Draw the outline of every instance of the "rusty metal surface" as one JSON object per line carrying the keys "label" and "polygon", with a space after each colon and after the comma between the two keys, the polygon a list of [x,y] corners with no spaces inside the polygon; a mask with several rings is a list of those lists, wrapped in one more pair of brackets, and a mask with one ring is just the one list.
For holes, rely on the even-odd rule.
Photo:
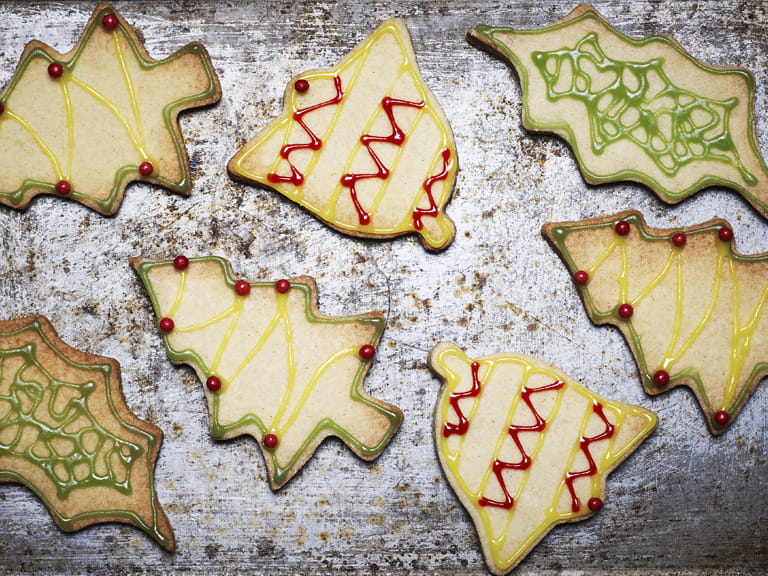
{"label": "rusty metal surface", "polygon": [[[764,574],[768,561],[768,386],[760,385],[728,433],[711,438],[692,395],[681,389],[651,399],[642,391],[634,362],[618,331],[591,325],[560,262],[538,232],[545,221],[579,219],[636,207],[656,226],[687,226],[719,215],[732,221],[740,252],[768,252],[768,224],[734,194],[713,188],[674,207],[665,206],[645,188],[629,184],[586,186],[565,143],[553,137],[527,134],[521,127],[520,86],[511,69],[465,42],[466,29],[477,23],[537,27],[563,17],[575,4],[510,0],[286,2],[118,2],[118,10],[143,33],[150,54],[161,58],[193,39],[206,44],[220,77],[224,95],[218,106],[184,115],[182,125],[193,168],[194,188],[189,198],[141,184],[130,185],[118,215],[106,219],[77,204],[39,197],[25,212],[0,209],[0,304],[3,318],[38,313],[48,316],[68,343],[87,352],[114,357],[121,363],[126,400],[139,416],[160,426],[166,433],[156,471],[158,493],[174,527],[178,550],[168,555],[135,528],[104,524],[73,534],[61,534],[33,493],[17,485],[0,485],[0,574],[113,574],[487,574],[473,526],[442,477],[431,439],[432,410],[440,385],[425,366],[427,351],[439,340],[454,340],[475,356],[512,350],[542,357],[601,394],[652,408],[661,416],[659,430],[609,478],[607,506],[590,521],[557,527],[515,570],[516,575],[649,574]],[[242,277],[258,280],[310,274],[319,282],[321,311],[330,314],[384,310],[388,320],[379,355],[365,383],[370,394],[401,406],[406,418],[398,435],[375,464],[361,463],[337,441],[326,442],[298,476],[277,494],[269,490],[259,449],[250,438],[215,443],[210,437],[201,388],[191,370],[172,367],[165,357],[146,295],[127,263],[130,256],[166,257],[177,254],[224,256]],[[440,255],[428,254],[414,237],[377,244],[343,237],[276,193],[230,182],[224,168],[234,151],[280,110],[285,81],[302,70],[331,66],[385,18],[401,16],[410,29],[422,72],[450,118],[457,141],[461,169],[449,212],[459,228],[454,244]],[[595,2],[599,10],[624,33],[636,36],[670,32],[697,58],[712,64],[744,66],[756,75],[757,132],[762,153],[768,153],[768,7],[764,2]],[[94,5],[89,2],[0,3],[0,85],[8,83],[26,42],[38,37],[65,53],[75,43]]]}

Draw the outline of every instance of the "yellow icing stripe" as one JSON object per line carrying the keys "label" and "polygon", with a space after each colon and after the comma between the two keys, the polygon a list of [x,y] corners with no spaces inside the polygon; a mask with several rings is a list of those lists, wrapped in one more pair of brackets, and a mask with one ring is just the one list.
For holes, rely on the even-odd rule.
{"label": "yellow icing stripe", "polygon": [[20,116],[16,114],[10,109],[5,109],[4,115],[15,121],[31,135],[45,155],[46,155],[51,162],[57,180],[63,179],[64,175],[60,165],[58,159],[46,142],[42,138],[38,132],[25,120]]}
{"label": "yellow icing stripe", "polygon": [[120,39],[120,34],[113,34],[114,46],[123,75],[130,99],[132,111],[136,122],[137,135],[135,138],[132,131],[126,126],[132,141],[141,152],[144,159],[148,156],[144,150],[146,143],[144,135],[138,103],[132,77],[127,68],[127,64]]}
{"label": "yellow icing stripe", "polygon": [[63,176],[65,180],[70,180],[71,178],[74,150],[74,114],[73,114],[71,98],[69,93],[68,84],[66,81],[61,81],[60,85],[65,106],[67,122],[67,140],[68,144],[67,149],[67,169]]}
{"label": "yellow icing stripe", "polygon": [[287,353],[288,375],[286,389],[282,396],[282,399],[273,419],[273,427],[281,420],[283,415],[292,396],[295,383],[296,366],[293,345],[293,332],[287,308],[288,294],[278,294],[277,299],[277,310],[276,317],[282,319],[284,327],[287,346]]}

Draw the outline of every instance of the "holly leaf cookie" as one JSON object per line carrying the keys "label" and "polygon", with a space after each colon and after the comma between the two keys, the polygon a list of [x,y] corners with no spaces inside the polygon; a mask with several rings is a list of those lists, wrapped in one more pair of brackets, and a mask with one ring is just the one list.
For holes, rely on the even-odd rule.
{"label": "holly leaf cookie", "polygon": [[561,21],[534,31],[481,25],[469,30],[468,40],[511,64],[519,75],[523,92],[523,124],[527,129],[554,133],[565,139],[574,151],[585,179],[592,184],[622,180],[635,181],[649,186],[662,200],[674,204],[708,186],[717,185],[735,189],[763,215],[768,218],[768,173],[757,143],[754,125],[754,78],[742,68],[709,66],[696,60],[673,39],[662,35],[637,40],[621,34],[590,6],[579,6]]}
{"label": "holly leaf cookie", "polygon": [[163,435],[160,429],[136,417],[126,405],[121,389],[119,364],[113,359],[87,354],[70,347],[61,340],[48,320],[40,315],[27,318],[0,322],[0,482],[20,483],[31,489],[45,504],[57,525],[64,531],[73,532],[97,523],[116,522],[133,525],[143,530],[165,549],[172,551],[175,546],[172,528],[158,501],[154,485],[154,469]]}
{"label": "holly leaf cookie", "polygon": [[521,355],[500,354],[473,361],[453,343],[440,343],[430,351],[429,365],[445,383],[435,411],[434,433],[439,460],[448,481],[475,524],[488,567],[496,576],[509,573],[556,524],[584,520],[601,508],[605,499],[605,477],[617,466],[656,428],[656,415],[639,407],[602,398],[579,385],[555,367],[536,359]]}
{"label": "holly leaf cookie", "polygon": [[0,203],[15,208],[25,208],[34,197],[41,194],[52,194],[70,198],[106,215],[114,214],[119,208],[126,187],[130,182],[139,180],[159,185],[181,194],[188,194],[191,189],[188,159],[177,117],[181,111],[217,102],[221,94],[219,83],[205,48],[200,43],[192,43],[159,62],[147,54],[137,34],[111,5],[99,4],[95,10],[78,42],[69,53],[61,54],[39,41],[31,41],[24,51],[14,76],[0,95],[0,145],[4,151],[0,158]]}
{"label": "holly leaf cookie", "polygon": [[148,260],[140,257],[131,260],[151,299],[170,361],[190,365],[204,384],[213,437],[223,439],[249,434],[261,444],[272,489],[279,489],[297,473],[327,436],[337,436],[361,459],[374,460],[387,445],[403,420],[400,409],[368,396],[361,387],[385,324],[379,313],[340,317],[324,316],[318,312],[316,284],[309,276],[274,282],[248,282],[234,279],[228,263],[219,257],[188,258],[180,256],[172,260]]}
{"label": "holly leaf cookie", "polygon": [[436,251],[446,248],[454,239],[455,227],[443,210],[452,193],[457,171],[456,149],[450,126],[438,102],[421,77],[407,29],[399,19],[385,21],[333,69],[309,71],[291,80],[285,91],[283,113],[245,145],[228,163],[230,177],[251,184],[261,184],[272,188],[304,207],[334,229],[353,236],[383,239],[410,233],[419,233],[425,248]]}
{"label": "holly leaf cookie", "polygon": [[662,230],[648,227],[639,212],[627,211],[615,215],[577,222],[551,223],[544,226],[542,232],[571,272],[588,314],[595,324],[613,324],[623,333],[635,357],[646,393],[656,395],[678,385],[690,386],[700,404],[711,432],[716,435],[722,433],[735,418],[759,382],[768,372],[768,340],[766,329],[768,318],[768,253],[745,257],[733,248],[733,232],[727,221],[717,219],[682,230]]}

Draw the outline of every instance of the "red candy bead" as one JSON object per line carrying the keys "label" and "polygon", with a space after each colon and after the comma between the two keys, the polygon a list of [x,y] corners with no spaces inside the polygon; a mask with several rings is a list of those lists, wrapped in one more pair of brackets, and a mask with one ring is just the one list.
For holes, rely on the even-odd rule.
{"label": "red candy bead", "polygon": [[71,185],[67,180],[61,180],[56,183],[55,187],[57,192],[61,195],[68,195],[71,191]]}
{"label": "red candy bead", "polygon": [[263,443],[266,448],[273,449],[278,445],[279,441],[278,437],[274,434],[270,433],[263,436]]}
{"label": "red candy bead", "polygon": [[206,382],[206,386],[210,391],[215,392],[221,390],[222,382],[220,378],[214,375],[212,375],[207,378]]}
{"label": "red candy bead", "polygon": [[586,284],[589,280],[589,275],[586,271],[580,270],[575,272],[573,276],[574,281],[578,284]]}
{"label": "red candy bead", "polygon": [[664,370],[657,370],[653,376],[653,380],[656,385],[660,387],[664,387],[668,385],[670,380],[669,373]]}
{"label": "red candy bead", "polygon": [[118,21],[116,16],[111,13],[107,13],[109,14],[104,15],[102,19],[102,26],[107,30],[113,30],[117,27]]}
{"label": "red candy bead", "polygon": [[630,230],[630,224],[626,221],[623,220],[618,222],[615,226],[615,232],[620,235],[624,236],[628,234]]}
{"label": "red candy bead", "polygon": [[249,283],[243,280],[239,280],[241,281],[236,282],[234,288],[237,294],[241,296],[245,296],[250,293],[251,287]]}
{"label": "red candy bead", "polygon": [[718,231],[718,235],[720,240],[726,242],[732,240],[733,236],[733,230],[728,227],[723,227]]}
{"label": "red candy bead", "polygon": [[147,161],[140,163],[138,170],[139,169],[140,174],[145,175],[143,176],[148,176],[152,174],[154,170],[154,168],[151,162]]}
{"label": "red candy bead", "polygon": [[288,280],[282,279],[278,281],[277,281],[275,286],[277,291],[280,293],[285,293],[289,291],[291,286],[290,282]]}
{"label": "red candy bead", "polygon": [[175,269],[180,270],[185,270],[189,264],[189,260],[186,256],[182,255],[178,255],[174,260],[174,265]]}
{"label": "red candy bead", "polygon": [[687,238],[685,234],[681,233],[675,233],[672,237],[672,242],[675,246],[680,247],[684,246],[686,244]]}
{"label": "red candy bead", "polygon": [[309,82],[305,79],[300,79],[295,82],[295,87],[296,91],[301,93],[306,92],[309,88]]}
{"label": "red candy bead", "polygon": [[619,316],[626,319],[631,317],[634,312],[633,305],[626,303],[619,306],[618,311]]}
{"label": "red candy bead", "polygon": [[0,115],[2,115],[4,113],[5,107],[3,103],[1,101],[0,104]]}
{"label": "red candy bead", "polygon": [[48,67],[48,71],[49,75],[53,78],[58,78],[62,76],[64,71],[63,67],[60,63],[56,62],[52,62]]}
{"label": "red candy bead", "polygon": [[730,421],[730,416],[726,410],[720,410],[714,414],[714,421],[717,426],[725,426]]}
{"label": "red candy bead", "polygon": [[603,500],[597,497],[593,497],[588,500],[588,507],[591,511],[595,512],[601,509],[603,505]]}
{"label": "red candy bead", "polygon": [[362,346],[359,350],[359,356],[364,359],[370,359],[374,356],[376,352],[375,348],[371,345],[366,344]]}
{"label": "red candy bead", "polygon": [[164,332],[169,332],[173,330],[175,326],[174,321],[170,318],[166,317],[161,319],[159,323],[159,328]]}

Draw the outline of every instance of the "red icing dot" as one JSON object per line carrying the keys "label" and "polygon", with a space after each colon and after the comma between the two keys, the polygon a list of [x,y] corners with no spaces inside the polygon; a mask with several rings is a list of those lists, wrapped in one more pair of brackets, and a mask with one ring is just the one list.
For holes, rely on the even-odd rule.
{"label": "red icing dot", "polygon": [[215,392],[221,390],[222,382],[220,378],[214,375],[212,375],[207,378],[206,382],[206,386],[210,391]]}
{"label": "red icing dot", "polygon": [[241,296],[245,296],[249,294],[251,290],[251,287],[249,283],[243,280],[239,280],[241,281],[236,282],[234,288],[237,294]]}
{"label": "red icing dot", "polygon": [[284,279],[280,279],[282,280],[277,281],[275,286],[277,291],[280,293],[285,293],[289,291],[287,290],[290,290],[291,285],[289,281]]}
{"label": "red icing dot", "polygon": [[189,260],[186,256],[182,255],[178,255],[174,260],[174,267],[178,270],[185,270],[189,264]]}
{"label": "red icing dot", "polygon": [[723,227],[718,231],[718,235],[720,240],[726,242],[732,240],[733,236],[733,230],[728,227]]}
{"label": "red icing dot", "polygon": [[169,332],[173,330],[175,326],[174,322],[171,318],[165,317],[160,320],[159,325],[160,329],[165,332]]}
{"label": "red icing dot", "polygon": [[263,436],[263,443],[266,448],[273,449],[278,445],[279,441],[278,437],[274,434],[270,433]]}
{"label": "red icing dot", "polygon": [[687,238],[685,234],[681,233],[675,233],[672,237],[672,242],[675,246],[680,247],[684,246],[686,244]]}
{"label": "red icing dot", "polygon": [[64,71],[63,67],[60,63],[56,62],[52,62],[48,67],[48,72],[50,76],[54,78],[58,78],[62,76]]}
{"label": "red icing dot", "polygon": [[580,270],[575,272],[573,276],[574,281],[578,284],[586,284],[589,280],[589,275],[586,271]]}
{"label": "red icing dot", "polygon": [[154,170],[154,168],[151,162],[147,161],[145,161],[140,164],[138,169],[141,174],[145,176],[148,176],[152,174]]}
{"label": "red icing dot", "polygon": [[107,30],[113,30],[117,27],[118,21],[116,16],[111,13],[107,13],[109,14],[104,15],[102,19],[102,26]]}
{"label": "red icing dot", "polygon": [[631,317],[634,312],[633,305],[626,303],[619,306],[618,311],[619,316],[626,319]]}
{"label": "red icing dot", "polygon": [[71,191],[71,185],[67,180],[61,180],[56,183],[55,187],[57,192],[61,195],[68,195]]}
{"label": "red icing dot", "polygon": [[628,222],[623,220],[616,223],[615,228],[615,232],[620,235],[624,236],[628,234],[630,230],[630,226]]}
{"label": "red icing dot", "polygon": [[371,359],[375,355],[376,351],[374,346],[366,344],[362,346],[359,350],[359,356],[364,359]]}
{"label": "red icing dot", "polygon": [[670,379],[669,373],[664,370],[657,370],[653,376],[653,380],[656,385],[660,387],[668,386]]}
{"label": "red icing dot", "polygon": [[597,497],[593,497],[588,500],[588,507],[590,510],[595,512],[601,509],[603,505],[603,500]]}
{"label": "red icing dot", "polygon": [[306,92],[309,88],[309,82],[305,79],[300,79],[295,82],[295,87],[296,91],[301,93]]}
{"label": "red icing dot", "polygon": [[717,426],[725,426],[730,421],[730,416],[728,412],[724,410],[720,410],[714,414],[714,421]]}

